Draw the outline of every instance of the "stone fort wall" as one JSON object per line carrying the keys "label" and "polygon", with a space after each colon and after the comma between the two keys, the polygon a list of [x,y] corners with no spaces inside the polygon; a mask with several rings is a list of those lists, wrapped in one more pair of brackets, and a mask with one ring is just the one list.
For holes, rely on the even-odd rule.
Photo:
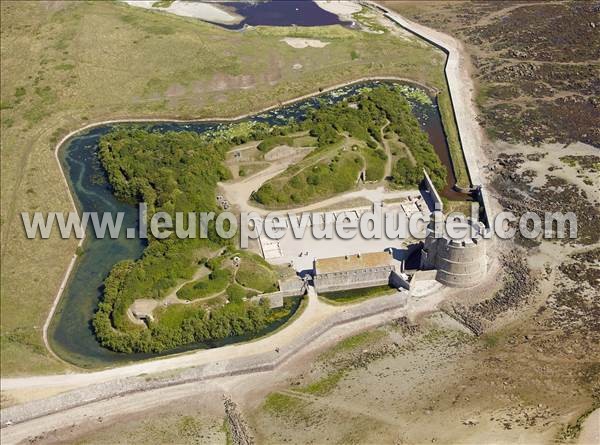
{"label": "stone fort wall", "polygon": [[389,265],[378,267],[352,271],[334,272],[316,275],[314,279],[315,290],[319,293],[328,292],[332,292],[341,290],[365,288],[389,284],[390,275],[395,269],[395,265]]}

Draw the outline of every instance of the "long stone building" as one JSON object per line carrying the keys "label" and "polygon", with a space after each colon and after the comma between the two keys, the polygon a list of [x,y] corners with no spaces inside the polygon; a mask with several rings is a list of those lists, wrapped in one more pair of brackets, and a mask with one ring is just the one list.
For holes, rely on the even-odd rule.
{"label": "long stone building", "polygon": [[400,273],[400,267],[389,252],[375,252],[320,259],[314,260],[313,275],[313,282],[317,293],[371,287],[389,284],[392,273]]}

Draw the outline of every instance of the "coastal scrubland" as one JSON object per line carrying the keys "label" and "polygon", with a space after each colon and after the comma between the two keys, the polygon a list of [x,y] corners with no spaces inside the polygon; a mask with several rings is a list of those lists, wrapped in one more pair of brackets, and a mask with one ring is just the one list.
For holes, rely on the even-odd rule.
{"label": "coastal scrubland", "polygon": [[[288,315],[292,305],[281,311],[271,311],[266,303],[258,304],[247,302],[247,298],[262,293],[278,290],[278,273],[265,261],[255,254],[235,251],[232,241],[217,237],[213,221],[205,227],[188,222],[188,228],[192,227],[193,236],[182,239],[172,235],[162,239],[151,237],[141,259],[122,261],[114,266],[104,284],[103,298],[93,320],[96,336],[103,346],[119,352],[159,352],[189,343],[257,333],[265,329],[270,323]],[[250,125],[239,124],[226,131],[209,136],[187,131],[160,132],[134,127],[115,129],[100,139],[99,157],[117,198],[124,201],[147,203],[149,219],[159,211],[172,215],[196,211],[217,212],[216,183],[230,177],[223,161],[228,149],[238,143],[262,137],[274,130],[260,124]],[[128,308],[138,299],[163,299],[183,280],[190,281],[177,292],[178,297],[191,303],[182,306],[182,302],[155,311],[145,325],[137,323],[128,316]],[[205,267],[210,271],[209,275],[193,281],[194,274]],[[206,230],[207,238],[197,237],[202,230]],[[207,251],[211,252],[211,258],[205,257]],[[286,126],[292,132],[294,125]]]}
{"label": "coastal scrubland", "polygon": [[[77,240],[63,240],[55,235],[48,240],[26,240],[18,217],[21,211],[72,211],[69,195],[54,155],[55,144],[65,135],[89,123],[118,118],[174,118],[227,117],[248,113],[337,84],[369,76],[395,76],[411,79],[444,91],[443,54],[417,40],[399,39],[390,33],[378,34],[349,30],[338,26],[318,28],[256,28],[242,32],[232,32],[202,22],[134,8],[117,2],[20,2],[3,1],[0,6],[2,25],[1,35],[2,79],[1,100],[2,190],[2,354],[1,367],[3,375],[56,372],[65,366],[49,356],[42,341],[42,328],[67,266],[76,249]],[[285,36],[315,38],[329,42],[324,48],[295,49],[280,40]]]}
{"label": "coastal scrubland", "polygon": [[545,142],[571,143],[577,141],[600,147],[600,87],[597,81],[600,71],[600,35],[597,30],[600,19],[600,11],[596,3],[585,1],[559,2],[551,4],[524,2],[449,2],[427,1],[401,2],[387,1],[384,5],[420,23],[449,33],[463,41],[471,57],[473,75],[478,83],[478,103],[481,113],[481,120],[490,138],[538,145]]}

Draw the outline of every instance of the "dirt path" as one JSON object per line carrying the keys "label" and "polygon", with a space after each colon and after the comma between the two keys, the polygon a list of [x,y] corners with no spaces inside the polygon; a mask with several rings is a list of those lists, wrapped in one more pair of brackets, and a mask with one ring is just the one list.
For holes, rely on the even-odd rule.
{"label": "dirt path", "polygon": [[263,183],[276,176],[287,168],[293,162],[292,158],[281,164],[276,164],[266,169],[259,172],[244,180],[233,183],[219,183],[220,187],[231,204],[237,206],[241,212],[255,212],[260,215],[273,214],[283,214],[291,212],[295,213],[306,212],[328,207],[338,203],[357,198],[364,198],[374,203],[392,199],[406,198],[415,194],[415,191],[388,191],[382,186],[372,189],[362,189],[345,193],[308,205],[282,210],[270,210],[255,206],[250,203],[250,197],[253,191],[258,189]]}
{"label": "dirt path", "polygon": [[[192,277],[188,280],[186,280],[176,286],[163,300],[169,304],[189,304],[184,300],[178,299],[177,292],[186,285],[206,276],[209,275],[210,271],[206,266],[200,266],[197,270]],[[214,296],[210,296],[211,299]]]}
{"label": "dirt path", "polygon": [[[189,383],[184,382],[142,391],[136,391],[118,396],[98,400],[90,399],[80,405],[67,409],[56,406],[51,413],[9,426],[4,425],[0,431],[2,443],[16,443],[48,432],[71,427],[87,421],[95,421],[99,414],[106,419],[120,419],[127,414],[136,413],[163,405],[168,402],[193,397],[218,397],[227,393],[243,398],[246,393],[272,387],[285,381],[291,373],[295,373],[309,362],[310,357],[349,336],[380,325],[402,316],[414,317],[432,311],[444,299],[444,293],[435,292],[426,298],[410,300],[407,305],[391,310],[382,311],[363,318],[353,318],[346,323],[333,327],[315,338],[293,354],[277,368],[271,371],[257,371]],[[301,318],[315,327],[322,325],[332,314],[348,311],[350,307],[359,307],[365,303],[335,307],[320,303],[314,292],[309,292],[309,303],[301,317],[282,331],[259,341],[199,352],[203,354],[227,351],[220,363],[214,356],[210,362],[219,368],[226,366],[227,358],[235,355],[241,349],[254,349],[265,342],[271,353],[276,346],[284,345],[279,341],[284,337],[297,338],[300,334]],[[92,383],[98,374],[112,374],[112,381],[104,383],[103,387],[113,385],[123,389],[128,380],[116,379],[118,375],[147,375],[149,379],[159,363],[174,365],[176,360],[179,368],[182,359],[192,365],[199,363],[197,352],[188,355],[127,366],[97,373],[39,377],[6,380],[2,382],[3,390],[20,385],[27,387],[36,384],[51,386],[54,381],[63,380],[81,386],[83,377],[89,376],[88,384]],[[10,419],[10,414],[2,410],[3,423]],[[161,366],[163,372],[170,366]]]}
{"label": "dirt path", "polygon": [[383,177],[381,182],[385,183],[387,178],[391,177],[393,165],[392,164],[392,153],[388,142],[384,136],[384,130],[390,125],[390,121],[387,120],[386,124],[380,128],[380,133],[382,141],[387,157],[386,165]]}
{"label": "dirt path", "polygon": [[23,388],[67,386],[84,386],[119,378],[130,377],[145,373],[160,372],[210,363],[273,351],[274,344],[283,345],[289,343],[299,336],[313,328],[327,318],[335,313],[345,309],[345,307],[337,307],[324,304],[315,296],[309,296],[308,303],[303,313],[292,324],[270,336],[252,342],[231,345],[215,349],[201,350],[188,354],[180,355],[133,364],[96,372],[2,379],[2,389],[7,390]]}
{"label": "dirt path", "polygon": [[182,300],[177,296],[177,292],[184,286],[208,275],[209,275],[210,271],[206,266],[200,266],[191,278],[182,282],[176,286],[162,299],[152,299],[146,298],[136,299],[130,306],[126,312],[130,321],[135,324],[140,326],[147,327],[146,322],[135,317],[133,313],[135,307],[141,303],[142,312],[150,314],[157,308],[163,306],[167,306],[177,304],[193,304],[218,297],[225,293],[225,290],[212,295],[192,300]]}

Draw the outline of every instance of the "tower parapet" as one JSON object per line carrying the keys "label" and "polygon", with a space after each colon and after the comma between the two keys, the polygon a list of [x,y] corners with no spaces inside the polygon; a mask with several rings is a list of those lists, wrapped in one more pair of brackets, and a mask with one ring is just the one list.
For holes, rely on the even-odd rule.
{"label": "tower parapet", "polygon": [[[469,219],[464,222],[457,223],[447,222],[447,230],[442,233],[436,233],[434,220],[429,224],[421,254],[421,269],[429,270],[436,269],[436,280],[445,285],[452,287],[471,287],[480,283],[487,271],[486,239],[482,236],[486,229],[483,223]],[[455,236],[459,231],[461,236]],[[453,238],[448,234],[452,232]]]}

